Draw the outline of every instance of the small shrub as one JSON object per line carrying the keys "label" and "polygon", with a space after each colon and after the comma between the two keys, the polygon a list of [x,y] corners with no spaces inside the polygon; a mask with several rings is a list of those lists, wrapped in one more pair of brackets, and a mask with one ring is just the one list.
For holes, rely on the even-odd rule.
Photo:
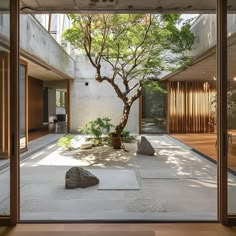
{"label": "small shrub", "polygon": [[78,130],[84,134],[89,135],[93,138],[97,138],[97,139],[101,138],[102,135],[108,135],[112,127],[113,129],[114,125],[109,122],[112,120],[107,117],[102,117],[104,118],[98,118],[95,120],[90,121],[82,128]]}
{"label": "small shrub", "polygon": [[135,137],[131,135],[130,136],[130,132],[125,130],[123,130],[121,134],[121,138],[123,142],[130,143],[135,140]]}
{"label": "small shrub", "polygon": [[90,121],[82,128],[78,130],[83,134],[89,135],[90,136],[87,140],[91,142],[93,146],[101,146],[105,144],[109,144],[109,141],[107,137],[101,137],[104,136],[109,136],[107,135],[111,132],[110,131],[114,126],[111,122],[110,123],[111,119],[107,117],[102,117],[104,118],[98,118],[95,120]]}
{"label": "small shrub", "polygon": [[62,147],[68,150],[71,150],[72,148],[72,140],[74,137],[74,135],[70,134],[68,134],[62,137],[58,140],[57,145],[60,147]]}
{"label": "small shrub", "polygon": [[108,145],[110,146],[110,139],[107,137],[103,137],[99,138],[87,138],[87,142],[88,140],[92,145],[94,147]]}

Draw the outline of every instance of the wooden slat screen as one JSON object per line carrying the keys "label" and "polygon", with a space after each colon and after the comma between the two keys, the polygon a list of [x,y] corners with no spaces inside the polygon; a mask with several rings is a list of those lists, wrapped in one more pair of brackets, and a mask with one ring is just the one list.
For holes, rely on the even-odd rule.
{"label": "wooden slat screen", "polygon": [[210,102],[211,96],[216,93],[216,87],[214,82],[188,82],[185,81],[181,82],[169,82],[169,133],[204,133],[211,132],[213,128],[209,124],[210,106]]}

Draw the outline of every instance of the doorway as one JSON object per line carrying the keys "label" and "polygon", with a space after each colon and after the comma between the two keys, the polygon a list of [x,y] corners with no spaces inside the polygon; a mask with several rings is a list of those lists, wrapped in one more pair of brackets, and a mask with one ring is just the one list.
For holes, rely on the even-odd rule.
{"label": "doorway", "polygon": [[[221,198],[219,199],[220,203],[220,209],[218,209],[220,213],[224,213],[227,208],[227,202],[225,200],[226,195],[222,193],[225,188],[225,183],[226,182],[222,181],[226,173],[225,162],[222,158],[226,155],[225,148],[225,144],[228,143],[226,139],[228,137],[225,132],[226,129],[222,122],[219,125],[218,134],[219,132],[218,138],[218,142],[220,146],[219,151],[220,158],[219,161],[221,166],[219,169],[220,175],[219,173],[220,180],[219,178],[220,184],[220,190],[219,188]],[[218,11],[219,17],[218,26],[219,32],[218,30],[219,38],[223,35],[226,37],[226,32],[221,30],[219,24],[225,23],[226,19],[224,15],[226,10],[226,6],[223,1],[218,0]],[[218,61],[218,65],[220,68],[218,71],[218,77],[219,85],[223,81],[223,77],[221,73],[222,71],[225,72],[227,71],[226,67],[221,67],[223,59],[225,58],[225,52],[222,53],[222,49],[225,44],[220,41],[219,44],[219,58],[222,59]],[[222,102],[226,99],[226,91],[221,88],[218,88],[220,92],[224,91],[224,94],[219,93],[219,98],[220,96]],[[17,171],[16,166],[19,164],[15,160],[12,171],[14,171],[14,175],[17,176]],[[17,180],[15,184],[12,181],[11,185],[12,191],[17,189]],[[220,110],[219,108],[220,120],[227,120],[225,119],[221,119],[227,112],[223,113],[221,108]],[[13,209],[16,210],[19,205],[17,205],[17,197],[13,199],[13,203],[15,202]],[[13,135],[12,143],[18,144],[18,135],[17,138]],[[15,68],[17,68],[17,55],[11,55],[15,60]],[[17,123],[12,121],[13,126],[13,130],[17,131]],[[16,214],[11,216],[17,221],[18,218]],[[223,214],[223,220],[220,216],[221,223],[227,217]],[[13,157],[18,155],[17,151],[13,153]],[[12,47],[11,50],[14,49],[17,53],[17,47]],[[17,71],[12,73],[17,77]],[[10,107],[13,107],[14,103],[12,103]],[[11,65],[14,65],[13,59]],[[13,120],[17,120],[17,116]],[[15,11],[15,12],[17,16],[17,11]],[[17,46],[17,41],[15,41],[15,42]],[[14,98],[14,95],[11,96]],[[222,216],[222,214],[219,215]]]}

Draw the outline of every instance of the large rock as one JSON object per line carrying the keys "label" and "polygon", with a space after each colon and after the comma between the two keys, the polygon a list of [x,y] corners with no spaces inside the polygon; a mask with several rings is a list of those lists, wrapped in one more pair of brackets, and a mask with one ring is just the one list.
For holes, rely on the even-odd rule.
{"label": "large rock", "polygon": [[146,138],[147,137],[141,136],[141,141],[138,141],[137,146],[137,153],[140,154],[150,156],[154,156],[155,151],[151,144],[150,143]]}
{"label": "large rock", "polygon": [[72,167],[66,172],[65,179],[65,188],[70,189],[77,188],[79,187],[84,188],[95,185],[99,183],[99,179],[91,173],[88,171],[80,167]]}

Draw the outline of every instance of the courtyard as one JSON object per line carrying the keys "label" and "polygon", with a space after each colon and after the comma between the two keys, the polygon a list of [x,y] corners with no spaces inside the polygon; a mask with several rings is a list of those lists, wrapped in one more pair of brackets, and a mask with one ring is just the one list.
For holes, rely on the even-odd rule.
{"label": "courtyard", "polygon": [[[204,220],[213,221],[217,219],[217,165],[197,153],[188,146],[167,135],[145,135],[155,149],[155,156],[147,156],[136,154],[137,146],[136,142],[125,144],[127,151],[115,150],[108,146],[96,147],[86,150],[80,150],[80,145],[86,141],[83,135],[76,136],[77,148],[69,151],[57,146],[56,142],[53,138],[53,133],[33,141],[43,144],[43,148],[28,155],[21,161],[20,174],[20,220],[86,220],[90,221],[129,220]],[[65,172],[73,166],[83,167],[99,178],[99,184],[88,188],[65,189]],[[236,175],[228,174],[230,196],[234,196],[236,189]],[[8,197],[1,192],[1,212],[8,208]],[[7,181],[9,173],[5,169],[0,176],[1,187]],[[236,205],[233,199],[229,199],[229,208],[233,213],[236,209]],[[51,140],[48,144],[46,140]]]}

